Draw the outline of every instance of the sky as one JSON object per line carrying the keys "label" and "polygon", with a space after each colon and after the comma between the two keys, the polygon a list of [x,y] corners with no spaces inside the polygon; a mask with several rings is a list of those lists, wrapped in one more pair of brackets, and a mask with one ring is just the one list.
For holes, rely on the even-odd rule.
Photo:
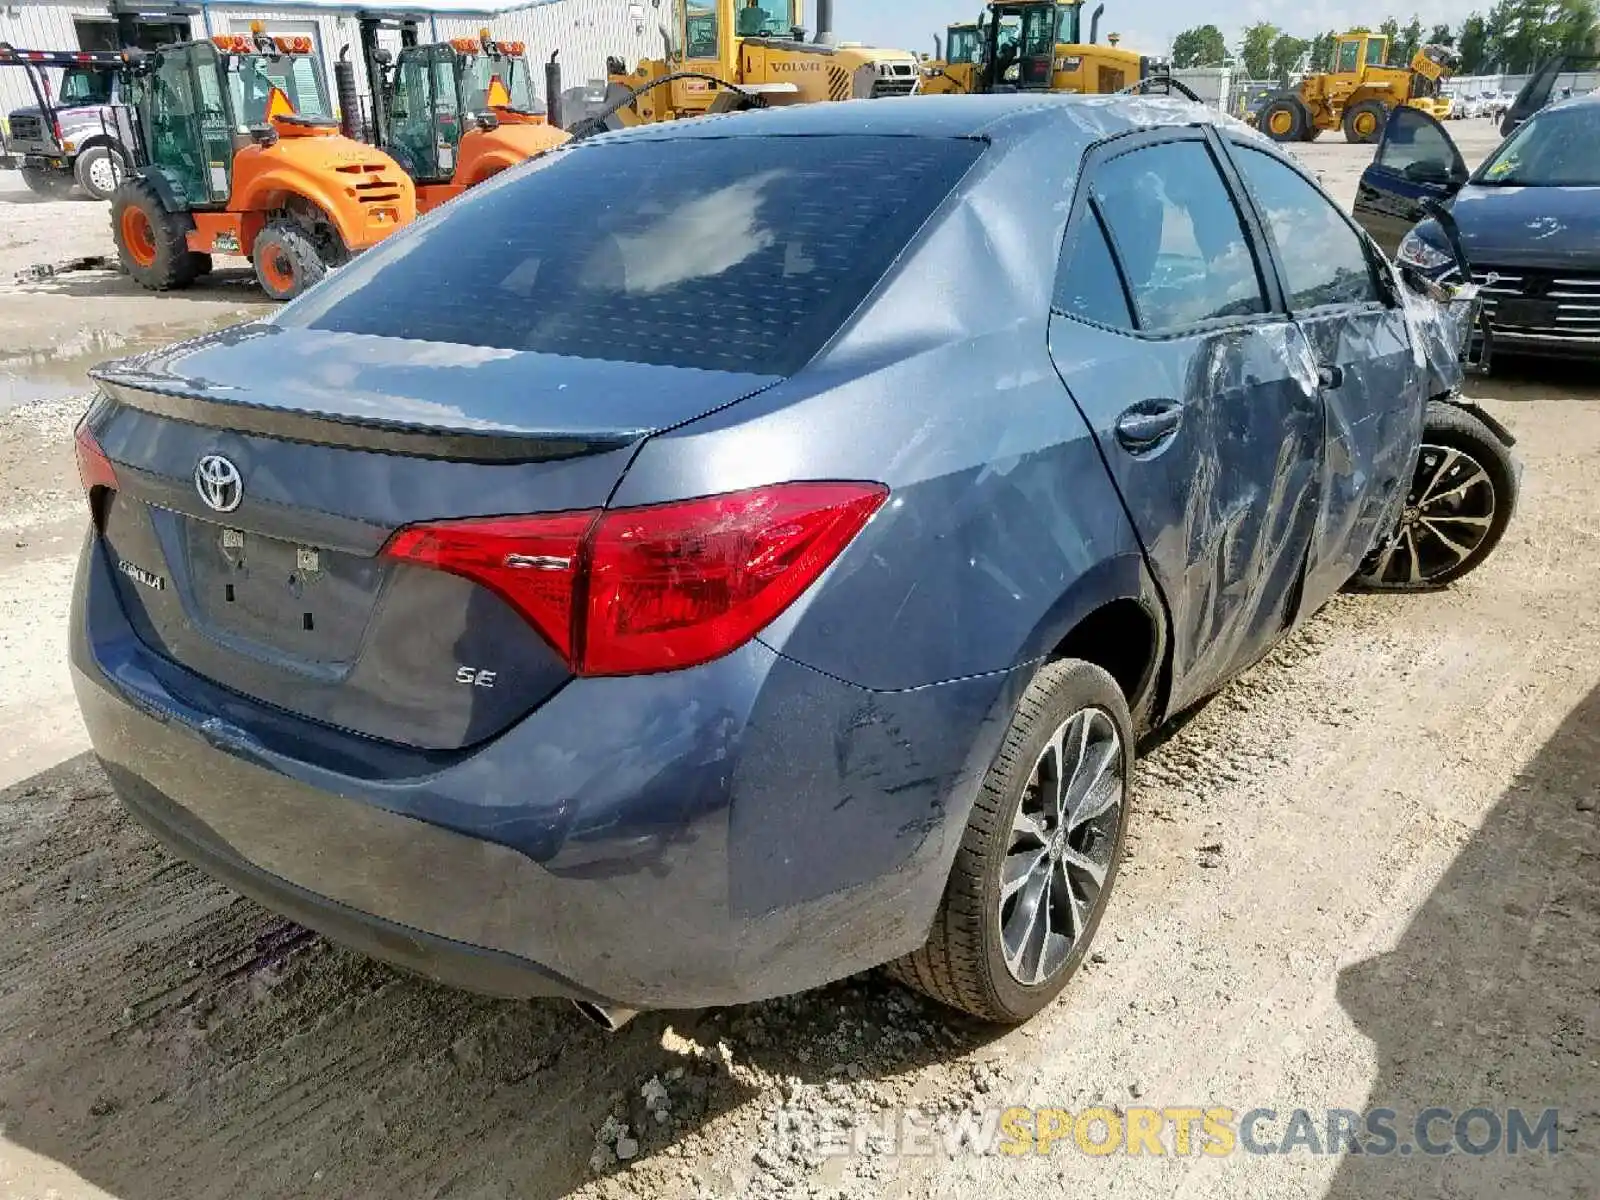
{"label": "sky", "polygon": [[[1266,0],[1246,0],[1206,14],[1190,0],[1107,0],[1100,26],[1102,33],[1120,32],[1125,47],[1148,53],[1166,53],[1173,35],[1195,24],[1216,23],[1234,47],[1244,26],[1259,20],[1268,20],[1299,36],[1308,37],[1325,30],[1341,31],[1352,25],[1378,26],[1391,13],[1403,26],[1415,12],[1426,27],[1438,22],[1457,26],[1475,8],[1486,11],[1492,0],[1475,5],[1469,0],[1392,0],[1388,3],[1360,3],[1353,0],[1300,0],[1291,6]],[[974,20],[982,7],[982,0],[835,0],[835,20],[840,38],[890,48],[933,52],[933,36],[952,22]],[[807,25],[815,14],[815,0],[807,0]],[[1087,14],[1098,0],[1085,4],[1085,37],[1087,33]]]}

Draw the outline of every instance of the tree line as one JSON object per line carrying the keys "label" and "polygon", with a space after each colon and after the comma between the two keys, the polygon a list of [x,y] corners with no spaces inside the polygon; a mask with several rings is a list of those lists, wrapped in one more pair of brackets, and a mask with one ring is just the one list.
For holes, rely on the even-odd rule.
{"label": "tree line", "polygon": [[[1600,0],[1498,0],[1487,14],[1472,12],[1456,29],[1441,23],[1426,28],[1415,14],[1404,27],[1394,18],[1387,19],[1376,30],[1389,38],[1388,65],[1405,66],[1423,44],[1440,44],[1452,47],[1462,56],[1458,74],[1527,73],[1544,60],[1559,52],[1600,53]],[[1172,59],[1174,67],[1220,66],[1231,62],[1242,67],[1250,78],[1286,81],[1305,58],[1313,70],[1330,70],[1338,32],[1326,31],[1305,39],[1267,22],[1257,22],[1245,28],[1239,44],[1231,50],[1217,25],[1207,24],[1183,31],[1173,40]]]}

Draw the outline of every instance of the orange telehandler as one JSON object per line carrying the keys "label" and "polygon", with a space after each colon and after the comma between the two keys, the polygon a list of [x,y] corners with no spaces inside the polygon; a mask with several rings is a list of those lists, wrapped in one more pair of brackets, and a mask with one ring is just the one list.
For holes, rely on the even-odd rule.
{"label": "orange telehandler", "polygon": [[400,163],[415,182],[419,212],[428,212],[509,167],[538,156],[569,141],[571,135],[551,125],[537,107],[523,43],[497,42],[486,28],[475,38],[458,38],[435,44],[416,45],[414,21],[400,21],[402,47],[396,57],[375,44],[381,18],[364,14],[361,33],[373,90],[373,140]]}
{"label": "orange telehandler", "polygon": [[240,254],[252,260],[261,287],[275,299],[291,299],[352,255],[370,247],[416,218],[416,193],[410,178],[388,154],[338,133],[309,37],[270,37],[257,27],[253,32],[163,47],[153,52],[125,51],[135,126],[133,175],[117,187],[111,201],[113,232],[123,267],[140,285],[156,290],[185,287],[210,269],[212,253]]}

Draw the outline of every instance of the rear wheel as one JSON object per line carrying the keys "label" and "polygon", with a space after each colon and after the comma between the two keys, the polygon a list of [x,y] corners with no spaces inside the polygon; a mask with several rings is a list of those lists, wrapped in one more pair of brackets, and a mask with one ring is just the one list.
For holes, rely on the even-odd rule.
{"label": "rear wheel", "polygon": [[1385,544],[1364,563],[1355,584],[1371,590],[1421,591],[1442,587],[1476,569],[1496,547],[1512,517],[1519,494],[1515,469],[1506,447],[1484,423],[1457,406],[1435,400],[1428,407],[1418,461],[1399,524]]}
{"label": "rear wheel", "polygon": [[1134,737],[1126,701],[1116,682],[1102,668],[1074,659],[1046,665],[1024,694],[1000,752],[979,792],[927,944],[888,968],[895,977],[942,1002],[986,1020],[1014,1025],[1032,1017],[1053,1000],[1081,964],[1100,922],[1123,854]]}
{"label": "rear wheel", "polygon": [[20,172],[24,183],[33,193],[46,198],[63,198],[69,193],[72,185],[71,177],[59,172],[37,168],[23,167]]}
{"label": "rear wheel", "polygon": [[1381,101],[1367,99],[1350,107],[1344,112],[1343,129],[1347,142],[1359,144],[1373,144],[1379,142],[1387,116],[1387,110]]}
{"label": "rear wheel", "polygon": [[1271,101],[1262,112],[1260,127],[1269,137],[1278,142],[1291,142],[1303,140],[1311,123],[1305,107],[1296,96],[1287,95],[1278,97]]}
{"label": "rear wheel", "polygon": [[153,290],[168,290],[188,286],[196,276],[195,256],[188,249],[187,236],[193,224],[187,214],[167,212],[152,184],[142,178],[131,178],[118,185],[111,198],[112,229],[122,267],[140,285]]}
{"label": "rear wheel", "polygon": [[109,200],[126,174],[127,164],[122,152],[117,148],[103,144],[90,147],[80,154],[74,164],[74,175],[80,187],[95,200]]}
{"label": "rear wheel", "polygon": [[327,265],[310,234],[293,221],[279,220],[271,223],[257,236],[253,250],[253,259],[257,277],[263,290],[273,299],[283,301],[291,300],[322,279],[326,273]]}

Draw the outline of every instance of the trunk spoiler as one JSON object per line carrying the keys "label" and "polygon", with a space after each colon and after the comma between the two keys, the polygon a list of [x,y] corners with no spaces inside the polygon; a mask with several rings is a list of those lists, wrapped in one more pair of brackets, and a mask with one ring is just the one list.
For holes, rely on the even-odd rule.
{"label": "trunk spoiler", "polygon": [[220,399],[196,385],[184,386],[168,374],[152,374],[122,364],[98,367],[88,372],[108,398],[123,406],[178,421],[291,441],[427,459],[503,464],[555,461],[617,450],[637,441],[636,433],[580,434],[444,428],[361,416],[335,415],[256,404],[234,398]]}

